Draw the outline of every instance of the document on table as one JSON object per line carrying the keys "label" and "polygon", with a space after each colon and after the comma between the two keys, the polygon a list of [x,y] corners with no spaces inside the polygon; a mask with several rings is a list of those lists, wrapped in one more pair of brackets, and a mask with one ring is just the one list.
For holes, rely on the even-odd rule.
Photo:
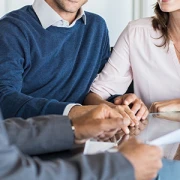
{"label": "document on table", "polygon": [[151,145],[155,145],[160,146],[169,144],[180,143],[180,129],[175,131],[160,137],[151,141],[147,141],[146,143]]}
{"label": "document on table", "polygon": [[100,142],[93,140],[88,140],[85,145],[84,152],[84,154],[92,154],[101,153],[109,150],[116,146],[116,144],[112,142]]}

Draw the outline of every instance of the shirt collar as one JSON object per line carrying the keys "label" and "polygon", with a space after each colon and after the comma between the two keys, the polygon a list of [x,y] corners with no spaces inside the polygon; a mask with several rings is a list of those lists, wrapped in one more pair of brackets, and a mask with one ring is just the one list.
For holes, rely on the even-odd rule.
{"label": "shirt collar", "polygon": [[48,5],[49,4],[44,1],[46,0],[35,0],[32,6],[42,25],[44,29],[46,29],[52,25],[60,27],[64,27],[63,25],[57,26],[58,22],[66,22],[66,27],[71,27],[75,25],[76,21],[82,18],[84,22],[85,25],[86,23],[86,16],[84,10],[81,8],[80,7],[79,13],[77,17],[70,26],[67,21],[66,21],[58,14]]}

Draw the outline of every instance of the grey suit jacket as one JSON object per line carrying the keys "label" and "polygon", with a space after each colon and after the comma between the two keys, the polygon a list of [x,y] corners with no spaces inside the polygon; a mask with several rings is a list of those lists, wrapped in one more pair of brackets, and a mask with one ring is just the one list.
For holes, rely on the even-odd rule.
{"label": "grey suit jacket", "polygon": [[52,115],[48,116],[40,116],[23,120],[25,119],[19,118],[7,119],[3,121],[6,128],[9,139],[10,144],[16,144],[16,145],[22,152],[30,155],[34,155],[48,153],[65,150],[70,149],[72,148],[74,141],[74,136],[69,119],[65,116],[55,115]]}
{"label": "grey suit jacket", "polygon": [[[25,151],[29,151],[34,153],[39,152],[38,148],[40,147],[45,153],[47,150],[47,143],[51,140],[53,140],[52,146],[53,144],[56,150],[63,150],[71,147],[73,143],[74,139],[69,120],[65,117],[59,116],[46,116],[45,119],[42,117],[32,118],[25,121],[21,119],[13,119],[5,120],[4,122],[0,121],[0,179],[5,180],[51,180],[60,179],[77,180],[81,179],[88,180],[103,180],[107,179],[128,180],[134,180],[134,171],[132,166],[128,160],[124,156],[119,153],[105,153],[94,155],[84,156],[86,155],[80,155],[73,158],[65,161],[60,159],[53,162],[45,162],[40,160],[36,158],[31,158],[21,153],[16,146],[10,144],[7,137],[7,133],[4,127],[4,123],[7,128],[11,142],[15,142]],[[36,150],[32,151],[34,145]],[[52,137],[55,137],[56,142],[54,141]],[[13,133],[14,133],[15,137],[12,137]],[[52,152],[54,148],[50,148]],[[57,129],[57,132],[53,131]],[[61,145],[55,145],[57,143]],[[10,132],[11,131],[15,130],[14,132]],[[45,143],[45,146],[42,144]],[[53,125],[51,124],[56,123]]]}

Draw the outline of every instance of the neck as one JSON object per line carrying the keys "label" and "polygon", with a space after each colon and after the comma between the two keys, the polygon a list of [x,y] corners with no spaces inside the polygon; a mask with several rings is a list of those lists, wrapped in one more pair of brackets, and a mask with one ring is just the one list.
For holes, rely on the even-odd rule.
{"label": "neck", "polygon": [[51,6],[52,10],[53,9],[58,13],[60,17],[67,21],[71,24],[76,18],[78,12],[70,13],[72,12],[67,12],[60,7],[60,5],[58,5],[55,1],[49,0],[45,0],[48,5]]}
{"label": "neck", "polygon": [[171,36],[173,39],[173,40],[178,41],[180,42],[180,35],[179,37],[180,31],[180,10],[174,12],[172,12],[168,15],[170,15],[169,19],[169,23],[168,28],[169,26],[169,32]]}
{"label": "neck", "polygon": [[59,13],[61,12],[58,13],[60,16],[61,17],[65,20],[69,22],[70,25],[76,18],[77,14],[77,12],[75,13],[63,12]]}

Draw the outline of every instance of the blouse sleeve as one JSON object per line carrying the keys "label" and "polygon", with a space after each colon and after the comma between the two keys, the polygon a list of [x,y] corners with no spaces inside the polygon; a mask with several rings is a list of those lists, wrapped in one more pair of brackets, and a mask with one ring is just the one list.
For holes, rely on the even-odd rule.
{"label": "blouse sleeve", "polygon": [[129,36],[129,24],[124,30],[118,39],[111,55],[103,70],[102,70],[100,74],[98,74],[93,83],[90,89],[93,92],[99,95],[100,96],[104,99],[106,99],[110,96],[116,94],[124,94],[129,86],[132,80],[132,73],[130,61]]}

